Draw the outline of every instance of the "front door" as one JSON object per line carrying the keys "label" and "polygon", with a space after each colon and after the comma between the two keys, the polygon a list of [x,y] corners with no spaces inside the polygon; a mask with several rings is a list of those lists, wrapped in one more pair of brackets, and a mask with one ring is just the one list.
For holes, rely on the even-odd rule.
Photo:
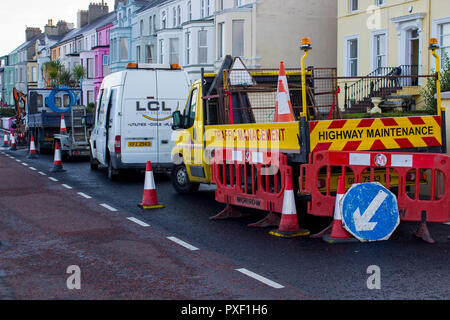
{"label": "front door", "polygon": [[191,91],[188,100],[188,104],[184,113],[184,126],[189,133],[189,135],[185,151],[184,153],[187,170],[189,171],[191,180],[197,182],[204,182],[208,179],[203,160],[203,113],[201,93],[201,86],[195,86]]}
{"label": "front door", "polygon": [[419,34],[417,29],[415,29],[410,31],[409,50],[410,50],[408,60],[409,58],[409,66],[407,71],[407,75],[411,75],[412,76],[411,81],[411,85],[416,86],[418,85],[418,78],[413,76],[418,76],[419,64],[419,53],[420,47]]}

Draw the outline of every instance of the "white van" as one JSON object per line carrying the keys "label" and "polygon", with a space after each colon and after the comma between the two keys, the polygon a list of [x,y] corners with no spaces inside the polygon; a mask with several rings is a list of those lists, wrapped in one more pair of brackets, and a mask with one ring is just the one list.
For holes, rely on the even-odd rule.
{"label": "white van", "polygon": [[183,110],[189,90],[190,84],[187,73],[177,65],[138,64],[130,63],[125,71],[113,73],[105,77],[99,91],[96,104],[95,125],[90,138],[91,154],[91,169],[96,170],[99,165],[108,166],[108,177],[112,180],[116,178],[122,169],[145,169],[146,162],[150,160],[155,171],[172,168],[171,155],[173,144],[171,140],[172,128],[172,113],[178,110]]}

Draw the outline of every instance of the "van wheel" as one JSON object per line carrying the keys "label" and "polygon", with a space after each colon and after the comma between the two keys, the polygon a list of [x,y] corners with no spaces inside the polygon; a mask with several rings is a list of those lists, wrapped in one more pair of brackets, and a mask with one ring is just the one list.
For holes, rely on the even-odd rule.
{"label": "van wheel", "polygon": [[108,178],[112,181],[117,181],[119,177],[119,175],[118,170],[113,168],[111,161],[109,161],[108,164],[108,170],[107,168]]}
{"label": "van wheel", "polygon": [[98,170],[99,164],[97,160],[93,158],[92,152],[90,152],[90,166],[91,170],[95,171]]}
{"label": "van wheel", "polygon": [[193,193],[197,191],[198,191],[200,185],[201,184],[197,183],[190,182],[188,174],[185,165],[178,165],[174,167],[172,171],[171,176],[172,183],[176,191],[181,194]]}

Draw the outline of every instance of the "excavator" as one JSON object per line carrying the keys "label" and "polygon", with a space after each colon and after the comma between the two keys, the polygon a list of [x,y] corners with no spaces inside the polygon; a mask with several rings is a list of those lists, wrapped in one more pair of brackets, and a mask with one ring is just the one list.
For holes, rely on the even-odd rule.
{"label": "excavator", "polygon": [[23,113],[22,113],[20,104],[22,101],[23,105],[23,109],[25,110],[25,108],[27,101],[27,96],[23,93],[19,91],[15,88],[13,88],[13,97],[15,101],[16,113],[16,118],[15,123],[12,124],[12,128],[17,132],[17,137],[18,143],[26,141],[25,140],[25,127],[23,119]]}

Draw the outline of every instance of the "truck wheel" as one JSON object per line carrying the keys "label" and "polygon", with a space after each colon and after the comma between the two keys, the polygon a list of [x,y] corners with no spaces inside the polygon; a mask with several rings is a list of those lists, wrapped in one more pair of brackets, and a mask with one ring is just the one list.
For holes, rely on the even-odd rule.
{"label": "truck wheel", "polygon": [[200,184],[198,183],[194,183],[189,181],[189,177],[185,165],[178,165],[173,168],[171,176],[172,183],[175,189],[178,193],[183,194],[193,193],[197,191],[198,191]]}
{"label": "truck wheel", "polygon": [[93,158],[93,156],[91,152],[90,153],[90,166],[91,170],[95,171],[98,170],[99,164],[97,160]]}

